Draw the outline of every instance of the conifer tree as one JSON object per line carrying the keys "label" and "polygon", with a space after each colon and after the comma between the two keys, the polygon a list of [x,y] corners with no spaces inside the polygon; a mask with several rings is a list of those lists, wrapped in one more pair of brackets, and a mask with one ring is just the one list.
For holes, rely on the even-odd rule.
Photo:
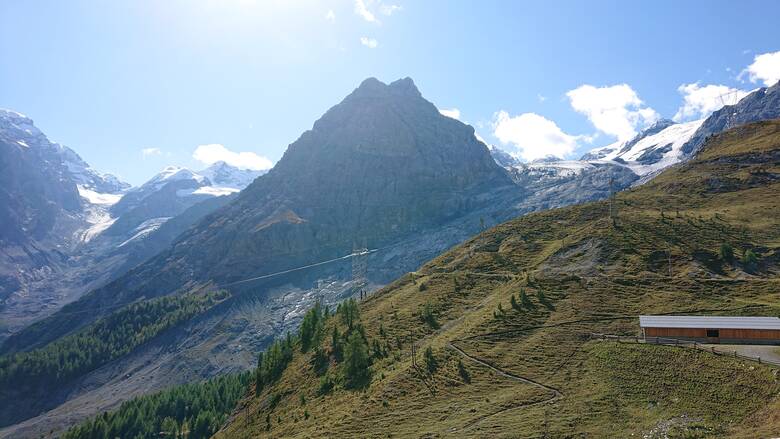
{"label": "conifer tree", "polygon": [[334,326],[331,333],[331,341],[332,353],[336,361],[338,362],[342,361],[343,357],[343,350],[342,339],[337,327]]}
{"label": "conifer tree", "polygon": [[527,295],[524,289],[521,289],[520,294],[520,300],[523,307],[529,309],[533,307],[533,304],[530,299]]}
{"label": "conifer tree", "polygon": [[720,247],[720,255],[721,259],[729,263],[733,261],[734,257],[734,252],[733,248],[730,244],[726,243],[722,243]]}
{"label": "conifer tree", "polygon": [[464,382],[469,383],[471,382],[471,378],[470,374],[466,368],[465,367],[461,359],[458,359],[458,372]]}
{"label": "conifer tree", "polygon": [[515,310],[521,310],[521,306],[518,303],[516,299],[514,294],[512,294],[510,300],[511,308]]}
{"label": "conifer tree", "polygon": [[344,370],[346,383],[348,387],[360,387],[365,384],[370,374],[369,365],[370,361],[366,342],[359,332],[355,331],[350,334],[344,349]]}
{"label": "conifer tree", "polygon": [[424,353],[424,363],[425,361],[427,371],[431,374],[435,373],[438,367],[438,362],[435,357],[433,353],[432,349],[429,345],[426,349]]}
{"label": "conifer tree", "polygon": [[743,253],[742,263],[747,270],[752,270],[758,262],[758,258],[756,254],[750,248]]}

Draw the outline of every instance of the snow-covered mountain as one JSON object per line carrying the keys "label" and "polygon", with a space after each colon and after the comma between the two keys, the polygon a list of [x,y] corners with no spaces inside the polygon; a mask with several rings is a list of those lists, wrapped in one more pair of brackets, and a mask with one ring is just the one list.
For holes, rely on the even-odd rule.
{"label": "snow-covered mountain", "polygon": [[684,123],[675,123],[669,120],[662,120],[643,131],[632,140],[625,142],[619,142],[603,147],[592,150],[582,157],[581,161],[589,163],[600,162],[615,162],[627,167],[640,177],[657,172],[679,162],[684,159],[683,147],[705,120],[702,119]]}
{"label": "snow-covered mountain", "polygon": [[[31,316],[45,311],[49,306],[68,299],[66,295],[49,287],[61,283],[63,276],[77,261],[73,256],[86,238],[100,232],[110,217],[107,212],[108,206],[117,201],[129,186],[114,176],[93,170],[73,149],[51,141],[35,125],[33,120],[15,111],[0,109],[0,311],[0,339],[6,330],[25,324]],[[45,284],[51,278],[51,284]]]}
{"label": "snow-covered mountain", "polygon": [[743,124],[780,117],[780,81],[773,86],[760,88],[752,92],[733,105],[727,105],[711,114],[707,118],[683,123],[675,123],[669,120],[662,120],[645,130],[629,142],[620,142],[592,150],[583,156],[580,160],[591,163],[600,162],[618,163],[629,168],[640,177],[640,182],[646,181],[667,167],[691,158],[699,149],[708,137]]}
{"label": "snow-covered mountain", "polygon": [[628,169],[643,181],[664,169],[686,159],[683,148],[691,139],[704,122],[704,119],[682,123],[676,123],[667,119],[662,119],[646,129],[629,141],[619,141],[609,145],[590,150],[578,160],[564,160],[551,156],[526,163],[520,161],[495,147],[491,147],[491,153],[495,161],[510,172],[516,181],[539,179],[550,180],[564,179],[592,171],[595,167],[605,165],[620,166]]}
{"label": "snow-covered mountain", "polygon": [[245,171],[219,162],[200,172],[178,167],[168,167],[140,187],[134,188],[112,175],[96,171],[72,149],[52,141],[26,116],[10,110],[0,110],[0,254],[0,340],[10,333],[78,297],[86,291],[99,286],[163,249],[195,221],[227,203],[233,197],[219,196],[237,193],[261,173],[254,171]]}
{"label": "snow-covered mountain", "polygon": [[115,236],[124,236],[123,244],[127,244],[130,240],[146,237],[169,219],[175,217],[194,205],[209,198],[237,193],[254,180],[262,172],[240,169],[222,162],[218,162],[200,172],[177,166],[168,166],[141,186],[131,189],[115,204],[109,209],[113,220],[105,233]]}
{"label": "snow-covered mountain", "polygon": [[264,174],[268,171],[260,171],[245,169],[241,169],[230,165],[222,161],[218,161],[207,168],[197,173],[209,179],[213,187],[229,189],[241,190],[246,187],[259,176]]}
{"label": "snow-covered mountain", "polygon": [[51,155],[50,159],[59,161],[64,165],[73,181],[81,188],[101,194],[117,194],[131,187],[128,183],[122,181],[113,175],[99,172],[91,167],[73,150],[58,143],[51,142],[34,124],[33,120],[22,114],[11,110],[0,109],[0,134],[12,140],[16,144],[25,148],[31,148],[46,149]]}
{"label": "snow-covered mountain", "polygon": [[[160,198],[161,193],[170,192],[171,196],[182,198],[189,195],[200,187],[209,186],[210,182],[204,177],[186,168],[175,166],[168,166],[139,187],[131,188],[110,210],[112,216],[119,217]],[[177,193],[176,191],[186,191],[190,189],[190,194],[186,195],[182,192]],[[163,204],[162,209],[167,209]],[[191,204],[189,201],[184,204]],[[169,206],[174,209],[174,206]]]}

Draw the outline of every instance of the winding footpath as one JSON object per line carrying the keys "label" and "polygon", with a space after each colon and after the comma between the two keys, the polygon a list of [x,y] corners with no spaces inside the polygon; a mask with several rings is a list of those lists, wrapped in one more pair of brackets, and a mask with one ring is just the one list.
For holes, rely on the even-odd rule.
{"label": "winding footpath", "polygon": [[488,368],[497,374],[506,378],[534,386],[544,390],[550,393],[549,398],[528,403],[523,403],[496,411],[476,418],[465,425],[462,430],[466,430],[472,427],[486,419],[514,409],[525,408],[550,403],[555,401],[563,397],[563,393],[559,390],[526,377],[523,377],[501,369],[485,360],[472,355],[466,352],[462,349],[454,344],[457,340],[449,343],[448,347],[454,350],[469,360]]}

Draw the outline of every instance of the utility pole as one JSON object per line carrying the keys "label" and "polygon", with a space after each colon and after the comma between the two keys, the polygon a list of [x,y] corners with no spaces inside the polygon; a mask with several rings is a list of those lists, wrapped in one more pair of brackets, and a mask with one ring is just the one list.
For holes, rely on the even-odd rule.
{"label": "utility pole", "polygon": [[609,183],[609,216],[615,226],[617,222],[617,213],[615,205],[615,199],[614,201],[615,196],[614,189],[614,178],[610,176]]}
{"label": "utility pole", "polygon": [[358,291],[360,300],[364,298],[366,291],[367,282],[366,278],[368,249],[365,244],[365,240],[364,238],[362,247],[359,247],[357,241],[353,245],[352,268],[352,275],[353,291]]}

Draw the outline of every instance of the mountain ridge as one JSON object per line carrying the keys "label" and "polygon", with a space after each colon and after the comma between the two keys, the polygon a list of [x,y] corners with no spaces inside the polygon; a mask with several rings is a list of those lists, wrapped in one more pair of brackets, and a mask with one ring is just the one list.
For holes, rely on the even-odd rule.
{"label": "mountain ridge", "polygon": [[[363,333],[371,372],[363,383],[354,388],[346,359],[338,359],[336,343],[353,344],[349,330],[342,309],[326,320],[321,341],[306,351],[293,341],[292,358],[277,378],[251,389],[217,437],[399,436],[517,437],[568,436],[575,432],[599,437],[644,436],[670,424],[674,433],[751,438],[769,436],[780,427],[780,420],[772,414],[780,405],[776,375],[765,365],[681,347],[599,341],[591,333],[638,335],[638,315],[666,313],[776,315],[780,308],[770,299],[780,276],[778,206],[774,201],[780,189],[780,120],[742,126],[710,138],[692,161],[667,170],[642,187],[618,194],[612,202],[601,201],[529,214],[489,229],[403,276],[360,303],[352,334]],[[756,264],[718,255],[723,243],[759,254]],[[610,216],[611,204],[617,205],[617,213]],[[674,261],[671,275],[667,259]]]}

